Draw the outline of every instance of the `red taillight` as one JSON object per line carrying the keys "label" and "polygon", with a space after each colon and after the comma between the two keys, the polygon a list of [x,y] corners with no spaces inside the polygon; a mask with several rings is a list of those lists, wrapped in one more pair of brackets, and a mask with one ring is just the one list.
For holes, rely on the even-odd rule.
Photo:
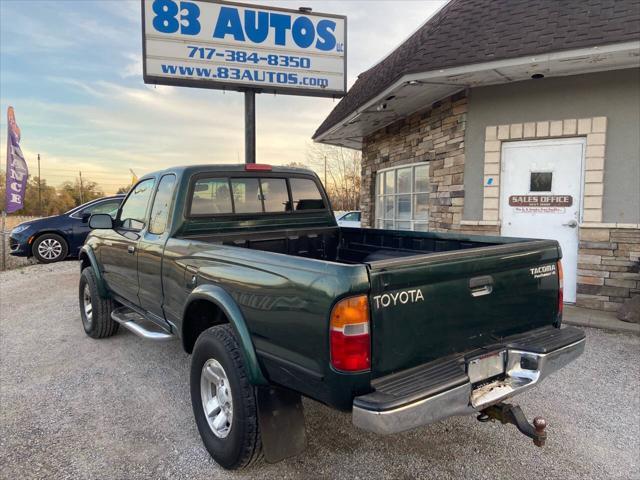
{"label": "red taillight", "polygon": [[331,313],[330,328],[330,344],[331,364],[337,370],[351,372],[368,370],[370,366],[370,344],[368,299],[366,294],[341,300],[335,305]]}
{"label": "red taillight", "polygon": [[558,312],[558,317],[560,320],[563,312],[563,270],[561,261],[559,260],[557,263],[557,272],[559,285],[558,286],[558,304],[557,308]]}
{"label": "red taillight", "polygon": [[272,167],[271,165],[263,164],[257,164],[253,163],[255,164],[245,164],[245,171],[272,171]]}

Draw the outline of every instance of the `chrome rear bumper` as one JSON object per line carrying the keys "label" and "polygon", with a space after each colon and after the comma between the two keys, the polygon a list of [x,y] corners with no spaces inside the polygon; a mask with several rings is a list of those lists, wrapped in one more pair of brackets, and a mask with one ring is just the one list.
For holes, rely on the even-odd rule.
{"label": "chrome rear bumper", "polygon": [[475,387],[469,382],[416,401],[390,409],[376,410],[359,406],[355,398],[352,417],[354,425],[365,430],[380,434],[387,434],[400,432],[439,421],[452,416],[472,414],[520,393],[534,386],[547,376],[573,361],[583,353],[585,346],[585,337],[578,341],[546,353],[534,353],[522,348],[507,348],[507,357],[504,378]]}

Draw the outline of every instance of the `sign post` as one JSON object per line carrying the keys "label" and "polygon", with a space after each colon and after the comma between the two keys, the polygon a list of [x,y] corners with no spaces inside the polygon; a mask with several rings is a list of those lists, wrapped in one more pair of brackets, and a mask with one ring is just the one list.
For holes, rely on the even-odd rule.
{"label": "sign post", "polygon": [[245,163],[255,163],[255,93],[267,93],[338,98],[346,94],[346,60],[347,20],[345,16],[312,12],[305,8],[296,10],[237,3],[218,0],[141,0],[142,12],[143,77],[145,83],[198,88],[220,89],[244,92],[245,102]]}
{"label": "sign post", "polygon": [[251,89],[244,92],[245,120],[245,163],[248,164],[256,163],[255,159],[256,145],[255,116],[255,91]]}
{"label": "sign post", "polygon": [[6,212],[3,208],[2,212],[1,227],[1,233],[2,237],[1,241],[2,255],[1,270],[4,271],[6,270],[6,258],[7,254],[6,247],[6,238],[7,232],[5,232],[6,228]]}

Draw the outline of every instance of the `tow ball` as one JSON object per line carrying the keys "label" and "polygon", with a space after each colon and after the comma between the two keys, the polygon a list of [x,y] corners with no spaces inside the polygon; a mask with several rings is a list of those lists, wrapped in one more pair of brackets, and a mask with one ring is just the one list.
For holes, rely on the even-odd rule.
{"label": "tow ball", "polygon": [[535,417],[532,424],[528,422],[521,408],[517,405],[513,405],[505,403],[500,403],[482,410],[477,419],[482,422],[497,420],[504,424],[510,423],[516,426],[521,433],[533,439],[533,443],[539,447],[544,446],[547,436],[545,429],[548,423],[541,417]]}

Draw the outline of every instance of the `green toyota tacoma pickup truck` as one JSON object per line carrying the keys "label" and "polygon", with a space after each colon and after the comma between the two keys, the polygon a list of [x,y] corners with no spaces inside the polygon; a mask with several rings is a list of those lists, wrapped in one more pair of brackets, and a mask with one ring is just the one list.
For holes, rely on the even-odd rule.
{"label": "green toyota tacoma pickup truck", "polygon": [[190,166],[170,169],[145,176],[133,187],[115,217],[97,214],[90,217],[91,232],[80,254],[82,273],[79,286],[79,303],[84,330],[92,339],[114,336],[120,325],[149,340],[179,339],[192,358],[190,381],[194,417],[205,446],[218,463],[228,469],[242,468],[263,457],[271,463],[301,452],[306,442],[301,395],[352,414],[354,426],[383,435],[422,426],[456,415],[476,414],[481,421],[494,420],[511,423],[541,446],[546,438],[545,421],[537,417],[531,425],[517,406],[502,401],[533,386],[580,355],[585,346],[585,333],[573,327],[561,328],[563,298],[561,252],[556,241],[338,227],[325,192],[317,176],[308,170],[256,164]]}

